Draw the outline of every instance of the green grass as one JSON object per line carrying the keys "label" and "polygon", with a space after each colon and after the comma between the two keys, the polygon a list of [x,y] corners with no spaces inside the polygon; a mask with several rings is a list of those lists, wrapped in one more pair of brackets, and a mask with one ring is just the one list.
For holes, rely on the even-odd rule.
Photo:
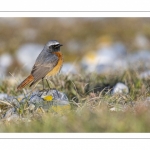
{"label": "green grass", "polygon": [[[89,133],[98,132],[150,132],[149,124],[150,126],[150,104],[146,103],[146,99],[149,95],[149,79],[145,80],[140,79],[135,71],[129,70],[119,75],[115,74],[109,74],[99,75],[95,74],[87,75],[86,74],[72,75],[67,76],[63,75],[57,76],[56,78],[52,78],[51,83],[50,81],[52,87],[56,87],[60,91],[64,92],[68,97],[70,102],[71,108],[69,111],[64,110],[62,113],[50,111],[38,112],[27,113],[23,111],[22,117],[28,117],[29,121],[26,120],[10,122],[6,121],[1,121],[0,124],[1,125],[0,132],[61,132],[65,133],[72,132],[91,132]],[[111,95],[110,92],[112,88],[117,82],[122,82],[126,84],[129,88],[130,92],[126,95]],[[22,93],[15,90],[16,85],[13,87],[8,86],[8,82],[4,82],[0,87],[0,92],[6,92],[11,95],[18,95]],[[114,108],[118,111],[111,111],[110,108]],[[41,88],[42,86],[40,84],[35,88]]]}

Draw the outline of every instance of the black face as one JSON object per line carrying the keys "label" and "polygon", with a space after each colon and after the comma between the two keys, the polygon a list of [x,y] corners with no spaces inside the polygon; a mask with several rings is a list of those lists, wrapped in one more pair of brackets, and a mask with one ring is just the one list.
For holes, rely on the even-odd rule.
{"label": "black face", "polygon": [[60,44],[56,44],[54,45],[49,46],[49,49],[53,51],[54,52],[60,51],[60,46],[64,46]]}

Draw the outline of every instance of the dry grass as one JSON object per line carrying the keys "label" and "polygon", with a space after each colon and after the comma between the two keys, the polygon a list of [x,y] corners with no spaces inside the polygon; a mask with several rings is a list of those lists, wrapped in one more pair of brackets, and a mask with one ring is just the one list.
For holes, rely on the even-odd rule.
{"label": "dry grass", "polygon": [[[57,113],[50,110],[45,112],[45,111],[39,113],[33,112],[31,118],[31,114],[27,114],[23,110],[21,116],[29,116],[29,121],[25,120],[14,122],[1,122],[1,132],[149,132],[150,116],[149,117],[150,109],[150,104],[146,99],[149,95],[149,80],[142,80],[138,78],[137,73],[132,70],[128,70],[121,75],[117,75],[113,74],[109,75],[98,75],[94,74],[88,75],[84,74],[80,75],[68,75],[70,76],[61,75],[51,80],[51,86],[55,87],[59,90],[63,92],[68,96],[71,106],[71,110],[67,111],[64,109],[63,113]],[[125,95],[111,95],[112,87],[118,82],[123,82],[128,86],[130,90],[129,94]],[[5,83],[0,88],[1,92],[5,92],[9,91],[9,94],[13,94],[18,95],[22,93],[16,93],[15,88],[10,87]],[[40,84],[37,88],[41,88]]]}

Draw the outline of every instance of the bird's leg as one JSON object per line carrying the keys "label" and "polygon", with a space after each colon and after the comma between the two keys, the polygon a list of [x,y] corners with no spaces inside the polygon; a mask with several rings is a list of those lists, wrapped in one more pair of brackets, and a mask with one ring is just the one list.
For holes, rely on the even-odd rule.
{"label": "bird's leg", "polygon": [[58,98],[59,96],[59,94],[56,88],[53,89],[56,91]]}
{"label": "bird's leg", "polygon": [[41,97],[44,91],[45,91],[44,84],[44,79],[42,77],[42,81],[43,89],[38,92],[42,92],[41,93],[39,96]]}
{"label": "bird's leg", "polygon": [[44,79],[42,78],[43,90],[44,91],[45,90],[44,85]]}
{"label": "bird's leg", "polygon": [[47,79],[46,80],[47,84],[49,88],[50,89],[51,89],[49,83]]}
{"label": "bird's leg", "polygon": [[[46,79],[47,84],[49,88],[49,90],[51,90],[48,80]],[[48,89],[47,92],[48,94]]]}
{"label": "bird's leg", "polygon": [[42,81],[43,89],[39,92],[41,92],[45,91],[44,84],[44,79],[42,77]]}
{"label": "bird's leg", "polygon": [[57,94],[58,98],[59,96],[59,94],[57,90],[55,89],[57,88],[50,88],[50,86],[48,80],[46,79],[48,86],[50,90],[55,90]]}

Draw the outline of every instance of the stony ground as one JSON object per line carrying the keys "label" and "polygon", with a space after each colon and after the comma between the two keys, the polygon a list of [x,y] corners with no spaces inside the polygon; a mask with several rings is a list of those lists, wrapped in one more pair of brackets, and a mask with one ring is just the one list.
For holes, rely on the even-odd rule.
{"label": "stony ground", "polygon": [[128,70],[119,75],[115,74],[100,74],[102,75],[94,74],[89,74],[61,75],[58,77],[52,79],[50,83],[52,87],[56,87],[58,91],[54,90],[50,90],[42,92],[38,91],[42,89],[42,85],[39,84],[32,92],[30,88],[27,88],[23,91],[17,92],[15,84],[10,86],[7,80],[3,81],[0,88],[0,118],[1,116],[0,122],[1,126],[0,131],[3,132],[149,132],[150,117],[149,116],[150,110],[149,83],[149,79],[141,79],[138,74],[139,73],[132,70]]}

